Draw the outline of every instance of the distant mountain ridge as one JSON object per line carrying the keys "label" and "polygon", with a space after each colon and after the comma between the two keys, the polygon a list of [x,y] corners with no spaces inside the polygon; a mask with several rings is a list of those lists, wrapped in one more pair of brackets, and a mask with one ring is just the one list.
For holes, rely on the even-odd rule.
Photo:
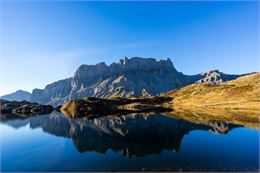
{"label": "distant mountain ridge", "polygon": [[30,101],[31,99],[31,93],[27,92],[28,91],[19,90],[13,93],[1,96],[0,98],[3,99],[11,101],[25,101],[23,100],[27,101]]}
{"label": "distant mountain ridge", "polygon": [[117,97],[143,96],[156,95],[194,83],[220,83],[225,81],[234,79],[240,75],[228,75],[215,70],[195,75],[185,75],[182,73],[177,71],[169,58],[165,60],[157,60],[153,58],[147,58],[134,57],[121,59],[118,63],[114,63],[107,65],[103,62],[93,65],[81,65],[76,71],[73,77],[65,79],[49,84],[43,89],[33,89],[30,101],[42,104],[50,104],[56,106],[77,98],[89,97],[89,96],[102,98]]}

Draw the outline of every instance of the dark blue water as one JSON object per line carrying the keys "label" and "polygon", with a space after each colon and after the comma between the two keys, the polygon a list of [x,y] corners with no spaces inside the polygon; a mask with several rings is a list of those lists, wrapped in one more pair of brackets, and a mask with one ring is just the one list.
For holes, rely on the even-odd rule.
{"label": "dark blue water", "polygon": [[200,124],[195,124],[188,122],[161,115],[126,115],[118,117],[111,116],[98,118],[93,120],[73,119],[66,118],[61,114],[55,112],[49,115],[42,115],[26,118],[20,118],[6,119],[2,120],[0,125],[1,139],[1,171],[27,171],[93,171],[235,171],[259,171],[259,131],[223,122],[219,122],[214,125]]}

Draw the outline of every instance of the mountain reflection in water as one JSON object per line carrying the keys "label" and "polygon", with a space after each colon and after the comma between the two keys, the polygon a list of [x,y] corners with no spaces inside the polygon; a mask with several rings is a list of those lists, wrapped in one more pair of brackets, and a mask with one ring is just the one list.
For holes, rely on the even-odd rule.
{"label": "mountain reflection in water", "polygon": [[225,122],[217,122],[209,124],[195,124],[159,114],[151,115],[144,114],[115,116],[105,116],[91,120],[83,119],[71,119],[63,116],[61,113],[55,112],[48,115],[41,115],[24,118],[11,116],[1,116],[1,122],[14,128],[18,128],[29,124],[30,128],[34,129],[37,128],[42,128],[43,131],[47,133],[62,137],[70,138],[77,150],[81,153],[89,151],[95,151],[101,153],[105,153],[110,149],[127,157],[140,157],[153,154],[161,154],[164,150],[178,152],[183,138],[186,134],[193,130],[203,130],[215,133],[223,134],[227,133],[234,128],[239,126],[237,125],[229,124]]}

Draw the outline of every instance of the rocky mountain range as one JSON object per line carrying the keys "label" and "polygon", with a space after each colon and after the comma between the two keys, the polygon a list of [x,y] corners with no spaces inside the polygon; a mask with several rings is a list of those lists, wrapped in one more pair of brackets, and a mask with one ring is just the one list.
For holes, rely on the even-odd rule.
{"label": "rocky mountain range", "polygon": [[[32,102],[36,102],[42,104],[49,104],[55,106],[57,106],[73,99],[87,97],[98,97],[103,98],[118,97],[145,96],[156,95],[194,83],[209,83],[218,84],[225,81],[237,78],[240,75],[230,75],[222,73],[217,70],[213,70],[208,72],[195,75],[186,75],[176,70],[170,59],[157,61],[155,58],[148,58],[132,57],[131,59],[127,58],[121,59],[118,63],[114,63],[107,65],[103,62],[93,65],[81,65],[76,71],[73,77],[65,79],[49,84],[43,89],[35,89],[33,90],[29,100]],[[9,101],[10,96],[2,96]],[[20,94],[17,98],[21,99]],[[25,97],[28,101],[28,96]],[[11,95],[13,99],[14,94]]]}

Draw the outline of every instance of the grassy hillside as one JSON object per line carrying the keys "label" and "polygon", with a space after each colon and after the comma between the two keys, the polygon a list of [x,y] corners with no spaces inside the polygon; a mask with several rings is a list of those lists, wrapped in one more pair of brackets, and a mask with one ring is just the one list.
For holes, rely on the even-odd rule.
{"label": "grassy hillside", "polygon": [[207,108],[214,109],[218,108],[225,109],[253,110],[260,110],[260,72],[255,73],[240,77],[234,80],[223,83],[218,85],[204,84],[195,84],[189,85],[180,89],[171,91],[161,95],[164,96],[169,96],[173,98],[172,104],[175,110],[182,109],[194,109]]}

